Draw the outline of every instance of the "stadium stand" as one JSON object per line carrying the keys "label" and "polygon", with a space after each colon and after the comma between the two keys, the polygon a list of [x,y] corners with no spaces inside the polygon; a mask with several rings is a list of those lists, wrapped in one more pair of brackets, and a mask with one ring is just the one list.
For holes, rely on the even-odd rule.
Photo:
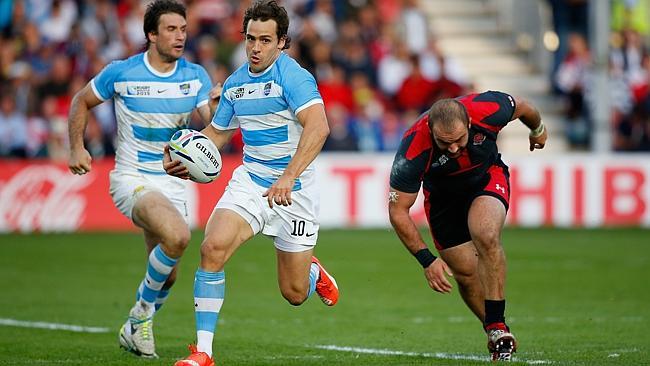
{"label": "stadium stand", "polygon": [[[559,151],[590,148],[585,131],[590,125],[586,105],[591,101],[588,70],[589,52],[584,37],[587,20],[585,1],[439,0],[354,0],[298,0],[284,2],[292,18],[291,36],[295,41],[288,51],[317,77],[325,101],[332,132],[325,150],[374,152],[394,150],[400,135],[435,99],[453,96],[476,90],[499,89],[528,98],[539,106],[553,136],[548,150]],[[47,1],[18,0],[4,2],[0,24],[0,156],[11,158],[45,158],[60,162],[67,157],[67,115],[71,96],[110,61],[138,52],[144,43],[141,20],[145,2],[137,0]],[[650,75],[648,48],[649,0],[615,1],[612,8],[611,90],[615,113],[612,119],[613,142],[615,150],[650,151]],[[240,18],[249,1],[211,0],[187,0],[189,24],[186,57],[205,66],[214,82],[222,82],[244,59]],[[86,137],[94,157],[110,156],[114,153],[115,121],[110,102],[93,109]],[[522,125],[506,130],[501,140],[503,151],[524,152],[527,145],[519,143],[526,130]],[[555,53],[539,46],[539,40],[550,31],[555,31],[559,45]],[[514,12],[526,11],[528,27],[537,33],[530,34],[522,30]],[[242,141],[236,137],[225,152],[240,152]],[[573,48],[580,48],[581,41],[584,52],[583,65]]]}

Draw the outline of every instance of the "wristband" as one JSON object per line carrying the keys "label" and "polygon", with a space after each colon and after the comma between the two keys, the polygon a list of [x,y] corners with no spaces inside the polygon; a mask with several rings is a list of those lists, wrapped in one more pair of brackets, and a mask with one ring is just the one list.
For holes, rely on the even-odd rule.
{"label": "wristband", "polygon": [[540,121],[540,123],[538,127],[530,131],[529,136],[534,138],[538,137],[542,135],[545,129],[544,123]]}
{"label": "wristband", "polygon": [[428,248],[424,248],[415,253],[414,255],[417,260],[422,266],[423,268],[427,268],[428,267],[434,262],[437,257],[431,253],[431,252]]}

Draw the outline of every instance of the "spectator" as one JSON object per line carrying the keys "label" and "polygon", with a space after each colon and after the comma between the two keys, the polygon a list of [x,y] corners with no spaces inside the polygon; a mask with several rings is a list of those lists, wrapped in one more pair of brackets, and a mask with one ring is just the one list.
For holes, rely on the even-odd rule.
{"label": "spectator", "polygon": [[321,39],[329,43],[333,43],[337,38],[337,28],[335,22],[334,6],[332,0],[316,0],[316,4],[314,12],[309,17],[310,22],[313,23],[315,29],[320,38]]}
{"label": "spectator", "polygon": [[354,109],[354,102],[351,88],[346,81],[345,72],[341,66],[334,65],[329,78],[321,79],[318,84],[318,89],[324,102],[326,109],[329,105],[338,104],[344,107],[349,114]]}
{"label": "spectator", "polygon": [[556,92],[560,91],[557,85],[554,77],[557,73],[561,63],[565,60],[569,51],[570,35],[576,33],[586,38],[588,30],[588,0],[548,0],[552,10],[553,28],[559,39],[559,44],[558,48],[554,54],[553,65],[551,70],[553,87]]}
{"label": "spectator", "polygon": [[47,41],[59,44],[65,42],[68,38],[70,30],[77,17],[77,8],[75,3],[70,0],[53,0],[51,10],[50,16],[40,24],[40,31]]}
{"label": "spectator", "polygon": [[401,30],[402,41],[407,44],[409,52],[415,54],[420,54],[427,48],[429,31],[429,23],[425,15],[418,5],[418,0],[402,0],[404,2],[399,23]]}
{"label": "spectator", "polygon": [[[314,75],[320,85],[330,113],[341,123],[332,127],[336,131],[325,149],[379,151],[392,148],[395,135],[402,130],[403,113],[411,113],[413,106],[407,103],[398,110],[392,101],[407,77],[419,74],[447,95],[454,92],[452,80],[464,87],[463,73],[455,71],[459,65],[436,50],[422,11],[415,0],[350,1],[338,0],[284,0],[290,14],[302,19],[292,19],[289,34],[297,45],[286,51]],[[26,149],[26,156],[46,156],[52,159],[65,159],[67,146],[65,119],[69,100],[79,84],[100,72],[109,60],[122,58],[140,51],[146,41],[142,35],[144,2],[137,0],[95,0],[86,2],[75,0],[23,0],[2,2],[0,23],[0,89],[10,88],[15,91],[14,110],[26,121],[29,144]],[[207,69],[214,83],[221,82],[246,60],[240,31],[243,12],[253,1],[211,0],[187,1],[188,9],[198,21],[188,25],[187,55]],[[105,104],[93,111],[88,143],[96,155],[110,156],[114,153],[115,117],[110,105]],[[235,135],[223,153],[241,153],[242,144],[241,136]],[[410,56],[414,50],[419,58],[421,70],[412,70]],[[200,127],[196,120],[191,120],[192,126]],[[441,78],[443,67],[446,78]]]}
{"label": "spectator", "polygon": [[627,116],[618,124],[616,137],[614,143],[614,149],[618,151],[650,151],[650,97],[642,104],[638,104],[630,115]]}
{"label": "spectator", "polygon": [[566,121],[567,135],[569,142],[573,147],[584,148],[589,147],[589,128],[588,111],[584,103],[584,94],[586,74],[591,61],[591,57],[585,38],[581,35],[577,33],[572,33],[569,37],[569,49],[566,57],[561,63],[555,76],[555,79],[559,89],[564,95],[566,99]]}
{"label": "spectator", "polygon": [[403,110],[413,109],[422,112],[427,109],[432,105],[432,101],[436,87],[435,83],[425,78],[422,74],[419,62],[419,57],[415,55],[410,55],[410,68],[411,72],[406,79],[405,79],[397,92],[396,97],[397,106]]}
{"label": "spectator", "polygon": [[323,147],[324,151],[358,151],[357,140],[351,130],[349,115],[345,107],[339,104],[335,104],[326,105],[327,109],[327,118],[329,123],[330,133]]}
{"label": "spectator", "polygon": [[392,51],[379,61],[377,75],[378,73],[378,81],[380,90],[389,96],[394,96],[397,92],[405,79],[407,78],[411,71],[411,64],[409,51],[407,45],[403,43],[396,43]]}
{"label": "spectator", "polygon": [[0,157],[8,157],[23,158],[27,156],[27,122],[25,116],[17,111],[14,100],[13,91],[8,89],[1,92],[0,99]]}

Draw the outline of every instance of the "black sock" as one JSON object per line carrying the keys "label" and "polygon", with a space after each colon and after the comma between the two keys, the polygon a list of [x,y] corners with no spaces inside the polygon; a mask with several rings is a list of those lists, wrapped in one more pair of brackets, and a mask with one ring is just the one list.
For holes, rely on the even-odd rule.
{"label": "black sock", "polygon": [[494,323],[505,323],[505,315],[504,317],[505,309],[505,299],[503,300],[485,300],[485,316],[484,327]]}

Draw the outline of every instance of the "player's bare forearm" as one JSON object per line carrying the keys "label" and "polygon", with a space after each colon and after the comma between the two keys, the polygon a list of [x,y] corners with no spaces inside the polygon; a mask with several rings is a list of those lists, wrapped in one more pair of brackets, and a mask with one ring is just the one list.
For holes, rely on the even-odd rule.
{"label": "player's bare forearm", "polygon": [[210,103],[208,103],[198,108],[197,111],[205,127],[209,126],[211,123],[212,118],[214,111],[210,105]]}
{"label": "player's bare forearm", "polygon": [[210,124],[204,128],[201,132],[209,138],[214,143],[216,147],[220,150],[229,142],[233,135],[235,130],[234,129],[228,130],[219,130],[215,128]]}
{"label": "player's bare forearm", "polygon": [[392,225],[401,241],[411,254],[416,254],[419,250],[428,248],[422,237],[417,227],[410,216],[409,211],[417,197],[417,193],[413,194],[397,191],[391,188],[389,200],[389,218]]}
{"label": "player's bare forearm", "polygon": [[529,129],[534,130],[540,126],[541,122],[541,116],[539,112],[536,107],[526,100],[519,98],[515,98],[516,107],[513,115],[513,119],[520,119],[522,123],[528,127]]}
{"label": "player's bare forearm", "polygon": [[515,113],[513,114],[513,118],[519,118],[521,122],[531,130],[529,136],[529,150],[531,151],[544,148],[548,135],[547,129],[542,122],[540,113],[531,103],[525,100],[516,98],[516,104]]}
{"label": "player's bare forearm", "polygon": [[288,176],[293,179],[299,176],[316,157],[320,152],[329,134],[329,129],[324,109],[322,104],[317,104],[309,107],[299,113],[298,118],[300,122],[303,126],[303,130],[298,144],[296,152],[290,161],[283,175]]}
{"label": "player's bare forearm", "polygon": [[73,98],[71,105],[69,116],[68,127],[70,146],[71,150],[82,148],[84,147],[83,138],[87,122],[87,117],[88,109],[86,105],[80,98],[79,94],[76,94]]}
{"label": "player's bare forearm", "polygon": [[[214,87],[210,90],[209,95],[209,104],[208,102],[210,117],[210,121],[214,114],[220,101],[223,87],[221,83],[217,82]],[[207,122],[206,125],[207,127]]]}
{"label": "player's bare forearm", "polygon": [[68,124],[68,129],[70,145],[70,153],[68,163],[68,167],[72,173],[81,175],[88,173],[91,169],[91,163],[92,159],[89,153],[85,148],[83,138],[87,123],[87,116],[89,109],[103,102],[96,97],[89,83],[88,84],[74,96],[71,105]]}

